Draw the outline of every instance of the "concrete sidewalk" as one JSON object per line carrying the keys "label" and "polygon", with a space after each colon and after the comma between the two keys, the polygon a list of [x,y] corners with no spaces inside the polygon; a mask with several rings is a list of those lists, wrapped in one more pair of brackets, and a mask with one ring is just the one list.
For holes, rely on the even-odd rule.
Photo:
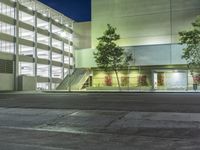
{"label": "concrete sidewalk", "polygon": [[116,90],[84,90],[76,91],[60,90],[53,90],[37,91],[0,91],[0,95],[3,94],[61,94],[78,93],[200,93],[200,89],[195,91],[193,90],[120,90],[122,91]]}
{"label": "concrete sidewalk", "polygon": [[200,93],[200,89],[198,90],[194,91],[196,90],[120,90],[122,91],[116,90],[85,90],[75,91],[59,90],[50,90],[42,91],[40,92],[47,93]]}

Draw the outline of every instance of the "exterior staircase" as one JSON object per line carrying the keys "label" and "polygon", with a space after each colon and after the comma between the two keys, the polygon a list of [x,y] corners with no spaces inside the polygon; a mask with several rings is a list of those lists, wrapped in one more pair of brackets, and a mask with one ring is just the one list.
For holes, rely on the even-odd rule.
{"label": "exterior staircase", "polygon": [[86,82],[89,79],[90,75],[91,74],[89,69],[75,69],[73,73],[71,75],[67,75],[64,79],[56,89],[57,90],[68,90],[77,91],[82,90]]}

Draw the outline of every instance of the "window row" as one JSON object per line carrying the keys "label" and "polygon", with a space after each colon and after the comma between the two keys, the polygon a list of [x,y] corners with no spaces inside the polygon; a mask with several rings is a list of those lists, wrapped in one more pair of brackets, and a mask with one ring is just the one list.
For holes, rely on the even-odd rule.
{"label": "window row", "polygon": [[[35,33],[33,31],[27,30],[23,28],[19,28],[19,36],[20,38],[28,40],[34,42],[35,38]],[[13,36],[15,35],[15,26],[13,25],[2,22],[0,22],[0,31],[1,33],[5,33]],[[40,43],[47,45],[50,45],[50,37],[37,33],[37,42]],[[55,39],[53,37],[52,42],[52,46],[58,49],[62,50],[63,48],[63,42]],[[66,44],[64,46],[65,51],[70,52],[72,52],[69,50],[73,48],[68,46],[70,45]]]}
{"label": "window row", "polygon": [[[30,31],[23,28],[19,28],[19,36],[20,38],[34,42],[35,38],[35,35],[33,31]],[[50,37],[37,33],[37,43],[45,44],[46,45],[50,46]],[[61,50],[63,49],[63,42],[55,39],[53,37],[52,39],[52,47],[54,47]],[[71,52],[72,54],[73,48],[73,47],[68,45],[68,44],[65,43],[64,46],[64,50],[67,52]]]}
{"label": "window row", "polygon": [[[0,32],[8,34],[14,36],[15,34],[15,26],[10,24],[5,23],[0,21]],[[33,31],[27,30],[23,28],[19,28],[19,36],[20,38],[32,41],[34,41],[35,33]],[[38,33],[37,36],[37,42],[40,43],[44,44],[49,45],[49,39],[50,39],[49,37]],[[62,49],[62,41],[56,40],[57,39],[52,39],[52,45],[57,48],[60,49]]]}
{"label": "window row", "polygon": [[[34,52],[34,48],[29,46],[21,45],[19,45],[19,54],[22,55],[31,57],[35,57],[34,54],[35,56]],[[43,59],[50,60],[50,51],[41,49],[37,49],[37,57]],[[58,53],[52,52],[52,60],[58,62],[62,62],[63,56],[63,55]],[[70,60],[69,57],[70,56],[64,56],[64,62],[65,64],[69,64],[73,65],[73,59],[72,56]]]}
{"label": "window row", "polygon": [[[52,25],[52,33],[53,33],[61,37],[69,40],[72,41],[72,34],[69,33],[65,31],[61,28],[55,25]],[[22,11],[19,11],[19,20],[26,23],[31,25],[34,26],[35,26],[35,21],[34,16],[33,16]],[[50,32],[50,27],[49,22],[43,20],[39,18],[37,18],[37,25],[36,25],[37,27]]]}
{"label": "window row", "polygon": [[[20,4],[28,8],[28,9],[36,11],[46,17],[50,17],[57,22],[58,22],[66,26],[71,28],[72,26],[72,22],[69,18],[65,17],[59,13],[53,10],[47,6],[43,4],[33,0],[18,0]],[[15,16],[15,8],[14,8],[2,3],[0,3],[0,13],[11,17],[14,18]],[[28,20],[33,20],[29,22],[26,23],[33,24],[34,22],[34,21],[31,16],[24,12],[20,11],[18,12],[20,12],[19,16],[23,21]],[[27,19],[22,19],[23,17]],[[16,0],[11,0],[14,1],[16,2]]]}
{"label": "window row", "polygon": [[61,23],[65,25],[66,26],[67,26],[71,27],[71,23],[70,19],[67,18],[62,15],[56,11],[55,11],[47,6],[43,4],[33,0],[18,0],[20,4],[28,8],[28,9],[36,11],[46,17],[50,17],[56,21]]}
{"label": "window row", "polygon": [[[51,76],[50,73],[50,66],[48,65],[41,64],[37,64],[37,76],[45,77],[50,78],[52,76],[52,78],[58,78],[62,79],[63,77],[63,69],[62,67],[52,66],[52,74]],[[34,67],[34,63],[24,62],[19,62],[19,74],[22,75],[34,76],[35,69]],[[69,72],[68,68],[64,68],[64,75],[66,76],[68,73]]]}
{"label": "window row", "polygon": [[[53,33],[61,37],[69,40],[72,41],[73,35],[69,33],[63,30],[63,29],[58,27],[54,25],[52,25],[52,33]],[[35,17],[29,14],[22,11],[19,11],[19,20],[33,26],[35,26]],[[14,18],[15,14],[14,16],[14,8],[13,8],[2,3],[0,3],[0,13],[8,16]],[[37,18],[37,27],[50,32],[50,29],[49,22],[47,22],[39,18]],[[14,32],[14,28],[13,26],[13,30]],[[15,33],[11,34],[14,35],[14,34]]]}
{"label": "window row", "polygon": [[[15,44],[11,42],[0,40],[0,52],[13,53],[14,53],[15,48]],[[34,57],[34,47],[27,46],[23,45],[19,45],[19,54],[22,55],[32,57]],[[37,50],[37,56],[38,58],[50,60],[50,52],[48,50],[38,49]],[[62,54],[57,54],[59,53],[52,52],[52,60],[58,62],[62,62],[63,57]],[[69,62],[72,66],[73,65],[73,61],[72,57],[70,60],[68,56],[64,56],[64,62],[65,64],[69,64]]]}

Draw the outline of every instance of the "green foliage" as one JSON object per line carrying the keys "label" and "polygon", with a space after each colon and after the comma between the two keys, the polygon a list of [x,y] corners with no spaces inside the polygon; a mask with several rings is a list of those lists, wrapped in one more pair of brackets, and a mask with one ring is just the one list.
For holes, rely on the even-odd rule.
{"label": "green foliage", "polygon": [[115,28],[108,24],[107,27],[107,28],[102,37],[100,37],[97,39],[99,43],[98,44],[96,48],[97,50],[98,51],[94,53],[94,57],[98,67],[106,71],[115,71],[117,78],[118,82],[118,86],[120,87],[118,75],[118,70],[127,66],[132,59],[132,55],[130,54],[126,54],[123,48],[119,47],[116,43],[116,41],[120,39],[120,35],[116,33],[116,28]]}
{"label": "green foliage", "polygon": [[111,70],[115,70],[121,67],[123,59],[124,49],[118,46],[117,45],[115,42],[120,39],[120,35],[116,34],[116,28],[114,28],[110,25],[107,25],[108,29],[105,31],[103,36],[99,38],[98,39],[99,43],[97,47],[97,52],[95,53],[94,54],[96,62],[98,66],[106,71]]}
{"label": "green foliage", "polygon": [[200,68],[200,17],[197,17],[197,18],[193,24],[192,22],[193,29],[189,31],[184,31],[179,33],[180,37],[181,44],[187,46],[183,49],[183,53],[182,58],[186,60],[188,65],[189,70],[190,69],[192,76],[194,70]]}
{"label": "green foliage", "polygon": [[133,57],[132,53],[127,53],[127,52],[124,54],[125,56],[124,66],[122,67],[125,67],[130,66],[130,62],[132,62],[134,60]]}
{"label": "green foliage", "polygon": [[132,54],[129,54],[125,53],[123,48],[119,47],[116,43],[116,41],[120,39],[120,35],[116,33],[116,28],[115,28],[108,24],[107,26],[107,30],[104,33],[102,37],[98,38],[99,43],[98,44],[96,48],[97,48],[97,52],[94,53],[94,55],[97,65],[102,69],[106,71],[113,70],[115,70],[114,71],[126,66],[131,60],[132,62]]}

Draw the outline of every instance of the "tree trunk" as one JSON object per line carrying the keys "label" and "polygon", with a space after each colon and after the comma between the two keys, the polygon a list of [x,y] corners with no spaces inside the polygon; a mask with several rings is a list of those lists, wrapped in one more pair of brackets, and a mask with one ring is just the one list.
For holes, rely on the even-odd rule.
{"label": "tree trunk", "polygon": [[193,80],[193,84],[195,84],[195,78],[194,80],[195,75],[194,77],[194,72],[191,66],[189,64],[187,65],[188,69],[189,70]]}
{"label": "tree trunk", "polygon": [[118,75],[118,71],[116,69],[115,72],[116,76],[119,89],[121,92],[121,88]]}

